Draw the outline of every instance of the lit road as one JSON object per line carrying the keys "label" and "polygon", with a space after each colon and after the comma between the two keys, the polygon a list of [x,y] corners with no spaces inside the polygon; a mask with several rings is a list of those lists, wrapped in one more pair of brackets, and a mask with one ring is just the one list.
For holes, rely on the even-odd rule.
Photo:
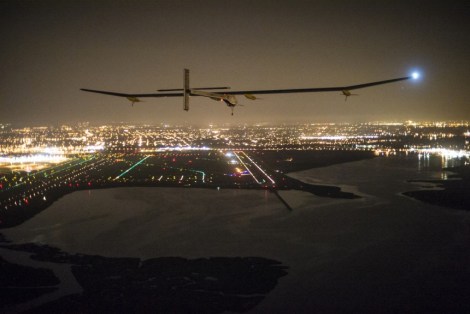
{"label": "lit road", "polygon": [[243,151],[234,152],[234,154],[242,164],[249,172],[257,183],[264,186],[269,187],[275,187],[276,182],[274,180],[264,169],[249,156]]}
{"label": "lit road", "polygon": [[242,159],[236,152],[233,152],[233,153],[239,161],[248,172],[253,178],[257,184],[262,184],[262,182],[260,182],[250,169]]}
{"label": "lit road", "polygon": [[127,174],[127,173],[139,165],[143,162],[148,158],[151,157],[149,156],[151,155],[147,156],[143,158],[136,163],[134,164],[129,168],[116,177],[115,180],[116,180]]}

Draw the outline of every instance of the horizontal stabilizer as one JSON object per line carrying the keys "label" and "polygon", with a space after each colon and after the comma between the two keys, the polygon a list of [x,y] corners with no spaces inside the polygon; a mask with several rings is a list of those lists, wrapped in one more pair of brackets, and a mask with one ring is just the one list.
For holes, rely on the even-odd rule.
{"label": "horizontal stabilizer", "polygon": [[[230,87],[201,87],[197,88],[190,88],[193,90],[217,90],[230,89]],[[184,89],[178,88],[174,89],[160,89],[156,91],[163,92],[180,91],[184,91],[182,90]]]}

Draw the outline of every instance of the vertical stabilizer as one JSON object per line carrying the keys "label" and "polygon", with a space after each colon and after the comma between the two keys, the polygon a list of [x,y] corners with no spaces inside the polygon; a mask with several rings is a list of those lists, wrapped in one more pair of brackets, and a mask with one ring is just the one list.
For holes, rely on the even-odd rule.
{"label": "vertical stabilizer", "polygon": [[183,108],[186,111],[190,110],[189,109],[189,98],[190,94],[189,81],[189,69],[184,69],[184,87]]}

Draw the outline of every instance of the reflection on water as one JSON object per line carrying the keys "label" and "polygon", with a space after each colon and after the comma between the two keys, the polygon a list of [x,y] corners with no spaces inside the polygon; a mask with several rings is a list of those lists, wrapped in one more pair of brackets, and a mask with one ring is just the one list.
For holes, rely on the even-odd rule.
{"label": "reflection on water", "polygon": [[[441,170],[445,168],[452,168],[461,166],[465,165],[465,158],[453,157],[448,157],[444,155],[440,156],[439,155],[423,154],[419,154],[417,158],[418,160],[418,171],[425,171],[429,170],[433,171],[437,171]],[[442,171],[442,175],[441,179],[447,179],[447,173]]]}
{"label": "reflection on water", "polygon": [[442,156],[441,159],[441,163],[443,168],[450,168],[463,166],[465,163],[466,158],[449,158],[445,156]]}

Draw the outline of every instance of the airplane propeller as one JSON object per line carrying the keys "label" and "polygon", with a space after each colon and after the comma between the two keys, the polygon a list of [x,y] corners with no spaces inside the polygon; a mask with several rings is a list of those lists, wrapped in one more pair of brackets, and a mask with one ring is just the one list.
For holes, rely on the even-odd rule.
{"label": "airplane propeller", "polygon": [[134,104],[134,103],[139,102],[143,102],[143,101],[136,97],[129,96],[131,97],[126,97],[130,102],[131,100],[131,105],[133,108]]}
{"label": "airplane propeller", "polygon": [[340,94],[345,96],[345,101],[347,101],[347,98],[350,96],[357,96],[360,94],[353,94],[348,90],[342,90],[342,94]]}

